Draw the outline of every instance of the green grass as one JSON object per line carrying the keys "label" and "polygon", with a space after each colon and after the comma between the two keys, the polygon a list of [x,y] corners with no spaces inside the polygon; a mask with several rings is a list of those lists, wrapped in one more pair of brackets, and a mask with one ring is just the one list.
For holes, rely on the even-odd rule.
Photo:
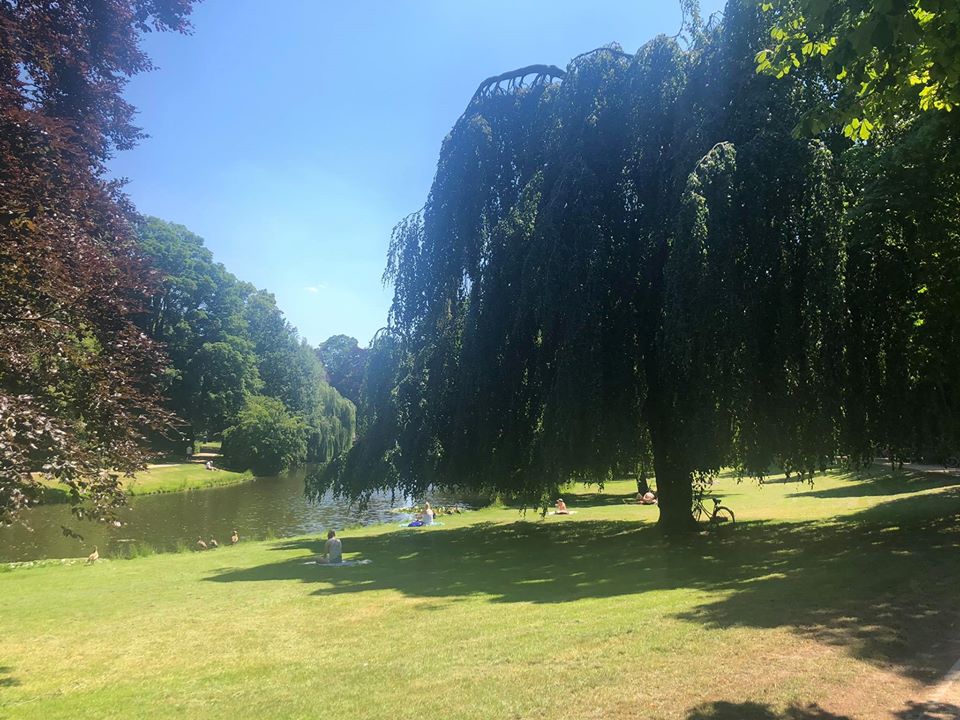
{"label": "green grass", "polygon": [[[154,465],[130,478],[122,478],[123,488],[128,495],[142,495],[202,489],[234,484],[251,480],[255,476],[250,472],[234,472],[222,469],[207,471],[203,463],[178,463],[172,464]],[[65,487],[53,481],[49,481],[43,489],[41,500],[43,504],[66,502],[70,499]]]}
{"label": "green grass", "polygon": [[0,717],[18,718],[494,718],[679,718],[685,720],[826,720],[906,717],[926,699],[927,688],[960,654],[960,479],[941,477],[836,474],[808,484],[720,480],[716,490],[737,513],[737,526],[667,543],[653,526],[658,510],[621,503],[635,489],[627,482],[564,496],[576,515],[555,518],[498,507],[443,519],[444,526],[415,531],[382,526],[343,532],[345,557],[371,559],[370,565],[332,569],[304,563],[321,549],[322,539],[309,537],[238,545],[204,553],[164,554],[85,565],[42,564],[0,573]]}
{"label": "green grass", "polygon": [[153,466],[147,470],[136,474],[133,478],[124,481],[125,491],[131,495],[140,495],[191,490],[234,484],[254,479],[251,472],[234,472],[218,468],[212,471],[206,470],[203,464],[193,463],[181,463],[172,465]]}

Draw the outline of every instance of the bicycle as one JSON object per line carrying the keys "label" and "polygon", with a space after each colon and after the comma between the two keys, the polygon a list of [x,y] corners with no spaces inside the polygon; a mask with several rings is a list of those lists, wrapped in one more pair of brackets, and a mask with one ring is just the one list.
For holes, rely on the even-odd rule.
{"label": "bicycle", "polygon": [[723,524],[735,524],[735,516],[732,510],[725,506],[720,505],[720,498],[714,497],[710,497],[714,505],[712,511],[708,510],[704,503],[704,497],[703,493],[698,493],[695,497],[693,514],[697,522],[702,522],[704,517],[708,517],[707,522],[708,529]]}

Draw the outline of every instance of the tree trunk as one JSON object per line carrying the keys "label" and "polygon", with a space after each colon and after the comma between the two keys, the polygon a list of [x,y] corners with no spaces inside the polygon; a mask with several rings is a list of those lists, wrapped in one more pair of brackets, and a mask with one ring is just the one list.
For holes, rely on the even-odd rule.
{"label": "tree trunk", "polygon": [[658,526],[666,533],[683,533],[697,530],[698,526],[692,515],[692,483],[690,471],[676,464],[664,461],[655,457],[658,505],[660,512]]}
{"label": "tree trunk", "polygon": [[639,494],[643,495],[650,491],[648,480],[647,476],[645,471],[641,471],[637,476],[636,480],[637,484],[637,490]]}
{"label": "tree trunk", "polygon": [[657,488],[657,497],[660,514],[657,525],[666,533],[675,534],[694,532],[699,529],[698,523],[694,520],[692,510],[693,501],[691,467],[686,459],[687,453],[678,439],[683,436],[671,418],[672,403],[667,401],[661,392],[652,392],[648,398],[648,410],[647,419],[650,436],[654,470]]}

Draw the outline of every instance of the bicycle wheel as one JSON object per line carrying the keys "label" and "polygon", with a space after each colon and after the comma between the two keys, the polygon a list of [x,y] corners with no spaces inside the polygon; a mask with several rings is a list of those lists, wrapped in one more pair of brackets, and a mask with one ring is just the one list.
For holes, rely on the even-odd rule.
{"label": "bicycle wheel", "polygon": [[735,517],[733,511],[724,506],[719,506],[716,511],[711,521],[711,523],[716,525],[727,524],[731,525],[735,523]]}
{"label": "bicycle wheel", "polygon": [[708,513],[702,504],[698,503],[693,510],[693,517],[695,521],[699,523],[703,521],[709,517]]}

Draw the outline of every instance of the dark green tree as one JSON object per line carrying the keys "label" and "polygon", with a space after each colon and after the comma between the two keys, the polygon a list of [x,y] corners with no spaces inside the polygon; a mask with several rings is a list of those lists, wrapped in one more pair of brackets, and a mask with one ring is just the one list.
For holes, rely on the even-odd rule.
{"label": "dark green tree", "polygon": [[213,258],[201,239],[183,226],[148,217],[141,219],[138,228],[138,246],[159,276],[159,290],[150,300],[140,324],[150,337],[162,343],[171,363],[166,375],[168,404],[183,422],[179,432],[187,438],[219,435],[243,406],[248,395],[257,392],[261,386],[252,342],[248,338],[244,310],[247,297],[254,291],[251,285],[240,282]]}
{"label": "dark green tree", "polygon": [[308,427],[304,421],[290,413],[279,399],[259,396],[250,399],[233,424],[224,431],[222,446],[224,455],[231,467],[241,470],[252,470],[255,474],[270,475],[304,463],[307,455]]}
{"label": "dark green tree", "polygon": [[329,338],[318,346],[317,352],[326,370],[329,381],[343,396],[351,400],[356,406],[360,407],[363,378],[365,373],[368,350],[360,347],[358,342],[355,338],[344,335],[336,335]]}
{"label": "dark green tree", "polygon": [[851,199],[847,269],[850,315],[849,357],[854,364],[850,374],[850,403],[868,409],[862,418],[866,426],[852,428],[857,434],[868,435],[895,460],[913,458],[939,463],[960,450],[960,359],[954,349],[960,338],[960,236],[960,118],[954,113],[927,113],[895,130],[889,128],[871,144],[857,146],[848,155],[848,166],[859,190]]}
{"label": "dark green tree", "polygon": [[792,138],[791,131],[805,110],[822,99],[822,85],[775,82],[754,73],[752,58],[764,35],[752,2],[731,3],[721,26],[697,29],[692,48],[660,36],[631,56],[612,46],[575,58],[565,70],[537,65],[485,80],[445,141],[426,207],[396,226],[386,275],[396,287],[389,328],[373,346],[368,374],[369,401],[360,442],[325,478],[340,492],[360,497],[375,487],[396,487],[417,495],[433,484],[507,493],[542,502],[570,479],[600,483],[640,463],[649,437],[665,529],[689,529],[693,478],[714,473],[727,463],[762,476],[774,460],[812,471],[832,456],[843,434],[843,194],[835,155],[825,143]]}
{"label": "dark green tree", "polygon": [[228,424],[232,423],[251,395],[255,394],[262,384],[257,373],[256,358],[248,341],[235,336],[228,336],[225,340],[205,343],[191,356],[182,373],[183,383],[190,401],[187,409],[194,431],[205,437],[219,436]]}

